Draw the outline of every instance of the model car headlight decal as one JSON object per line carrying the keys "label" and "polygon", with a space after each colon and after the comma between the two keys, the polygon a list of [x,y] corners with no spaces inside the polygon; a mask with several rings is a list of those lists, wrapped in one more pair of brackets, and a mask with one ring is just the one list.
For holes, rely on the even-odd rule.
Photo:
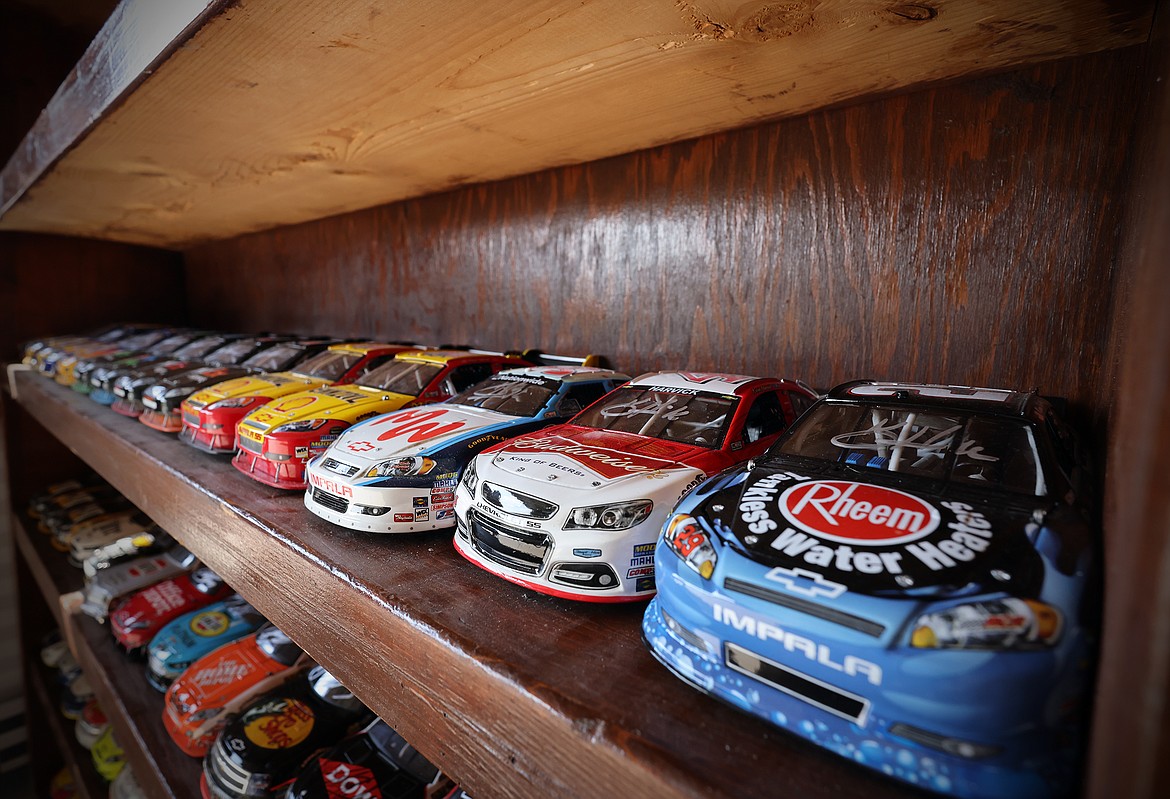
{"label": "model car headlight decal", "polygon": [[472,458],[468,463],[464,470],[462,481],[464,486],[472,498],[474,498],[478,482],[478,476],[476,468],[476,459]]}
{"label": "model car headlight decal", "polygon": [[388,477],[410,477],[428,474],[436,465],[432,459],[418,456],[390,460],[378,463],[367,471],[363,476],[367,478]]}
{"label": "model car headlight decal", "polygon": [[1008,597],[965,603],[922,615],[916,623],[910,638],[911,646],[917,648],[936,648],[1022,650],[1051,646],[1059,640],[1063,624],[1059,611],[1047,604],[1033,600]]}
{"label": "model car headlight decal", "polygon": [[667,548],[678,556],[694,571],[705,579],[710,579],[717,563],[717,555],[708,535],[699,525],[695,518],[686,514],[676,514],[665,524],[663,538]]}
{"label": "model car headlight decal", "polygon": [[583,529],[622,530],[627,529],[645,520],[650,514],[653,508],[653,502],[647,498],[625,502],[574,508],[565,524],[565,529]]}
{"label": "model car headlight decal", "polygon": [[313,419],[309,420],[302,420],[283,424],[270,431],[273,434],[281,433],[304,432],[315,430],[326,424],[327,419]]}
{"label": "model car headlight decal", "polygon": [[160,401],[164,397],[167,392],[166,386],[161,385],[153,385],[146,390],[145,395]]}

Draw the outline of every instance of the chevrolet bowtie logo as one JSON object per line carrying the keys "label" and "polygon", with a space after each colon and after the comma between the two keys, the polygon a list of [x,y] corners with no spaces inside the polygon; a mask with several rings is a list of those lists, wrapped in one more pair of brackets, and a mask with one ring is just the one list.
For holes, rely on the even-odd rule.
{"label": "chevrolet bowtie logo", "polygon": [[825,579],[821,574],[798,568],[794,569],[788,569],[781,567],[776,567],[767,573],[766,578],[783,586],[792,592],[811,597],[822,597],[833,599],[847,591],[846,586]]}

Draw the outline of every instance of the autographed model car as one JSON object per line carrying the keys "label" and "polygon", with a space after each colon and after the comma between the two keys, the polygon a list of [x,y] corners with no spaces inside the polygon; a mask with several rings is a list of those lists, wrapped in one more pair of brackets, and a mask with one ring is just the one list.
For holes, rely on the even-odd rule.
{"label": "autographed model car", "polygon": [[446,797],[456,788],[427,760],[384,721],[377,719],[361,731],[347,738],[332,748],[318,752],[306,761],[287,790],[287,799],[315,799],[328,796],[379,797],[383,799],[422,799]]}
{"label": "autographed model car", "polygon": [[194,661],[215,649],[255,632],[265,621],[264,617],[240,596],[234,595],[224,600],[185,614],[173,620],[160,629],[148,646],[147,676],[150,683],[162,692]]}
{"label": "autographed model car", "polygon": [[870,768],[933,790],[962,797],[1048,797],[1071,793],[1078,769],[1078,736],[1095,649],[1096,590],[1094,508],[1082,450],[1048,401],[1034,394],[932,385],[855,382],[839,386],[813,408],[763,457],[711,479],[679,504],[654,552],[659,592],[644,614],[643,636],[657,659],[694,686]]}
{"label": "autographed model car", "polygon": [[256,633],[220,647],[192,663],[167,689],[164,704],[164,725],[173,740],[188,756],[203,757],[211,747],[218,733],[234,714],[253,697],[276,687],[311,663],[302,650],[275,626],[267,624]]}
{"label": "autographed model car", "polygon": [[187,398],[204,387],[253,374],[278,371],[290,368],[328,346],[333,340],[317,339],[290,340],[286,337],[253,339],[256,344],[254,353],[237,365],[206,366],[166,378],[143,392],[143,403],[146,409],[138,419],[143,424],[163,432],[178,433],[183,427],[180,407]]}
{"label": "autographed model car", "polygon": [[109,614],[111,631],[116,641],[130,654],[137,654],[150,643],[156,633],[170,621],[187,612],[226,598],[233,590],[210,568],[200,567],[190,572],[159,582],[117,601],[112,607]]}
{"label": "autographed model car", "polygon": [[467,466],[456,493],[457,530],[454,547],[467,559],[498,576],[540,592],[564,598],[598,602],[631,601],[654,594],[653,549],[659,531],[674,503],[710,475],[762,453],[817,395],[799,381],[685,372],[660,372],[643,375],[607,395],[567,423],[515,438],[482,453]]}
{"label": "autographed model car", "polygon": [[219,383],[204,389],[184,400],[181,406],[183,428],[179,437],[186,443],[209,453],[233,453],[237,447],[236,428],[239,421],[249,412],[282,397],[335,383],[347,383],[355,381],[400,353],[422,349],[421,347],[367,341],[337,343],[291,370],[244,377]]}
{"label": "autographed model car", "polygon": [[331,746],[358,726],[367,724],[373,714],[346,687],[321,666],[315,666],[273,691],[252,699],[223,730],[205,760],[201,784],[212,799],[284,799],[289,782],[305,759],[321,748]]}
{"label": "autographed model car", "polygon": [[530,365],[525,359],[510,355],[459,350],[407,351],[368,373],[352,384],[323,387],[290,395],[246,414],[237,427],[239,449],[232,463],[238,470],[258,481],[277,488],[306,489],[305,463],[321,453],[346,429],[357,422],[409,405],[421,405],[445,400],[502,369]]}
{"label": "autographed model car", "polygon": [[540,366],[504,370],[442,403],[384,414],[349,428],[325,452],[306,466],[309,485],[304,501],[310,511],[334,523],[354,529],[392,534],[454,527],[454,492],[460,473],[469,460],[488,446],[568,419],[629,378],[624,374],[590,366]]}

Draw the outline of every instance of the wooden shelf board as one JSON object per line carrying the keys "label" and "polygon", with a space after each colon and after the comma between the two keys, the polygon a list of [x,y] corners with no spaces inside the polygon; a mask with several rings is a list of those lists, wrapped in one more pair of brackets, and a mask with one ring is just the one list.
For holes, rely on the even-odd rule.
{"label": "wooden shelf board", "polygon": [[448,534],[383,537],[335,528],[304,510],[301,496],[268,489],[236,472],[226,460],[206,455],[31,374],[17,375],[18,400],[61,440],[210,565],[421,750],[478,796],[774,796],[779,784],[804,797],[917,795],[914,791],[844,761],[698,693],[669,674],[644,648],[640,636],[641,603],[623,607],[578,605],[527,592],[469,565],[453,550]]}
{"label": "wooden shelf board", "polygon": [[[72,773],[78,799],[103,799],[108,796],[108,785],[97,772],[93,764],[90,751],[81,746],[74,735],[73,722],[62,716],[56,694],[59,689],[54,680],[56,674],[38,661],[29,660],[25,663],[26,675],[26,685],[31,688],[32,698],[36,703],[51,732],[61,758]],[[27,712],[38,713],[38,707],[30,707]]]}
{"label": "wooden shelf board", "polygon": [[1014,0],[797,3],[659,0],[634,4],[616,0],[582,3],[452,0],[441,8],[416,0],[384,9],[354,0],[323,5],[312,0],[229,2],[125,0],[0,176],[0,228],[71,234],[174,248],[341,213],[451,188],[596,159],[964,76],[1146,42],[1152,21],[1153,0],[1086,0],[1022,4]]}
{"label": "wooden shelf board", "polygon": [[133,767],[136,780],[148,796],[164,799],[200,799],[201,760],[186,755],[171,740],[162,723],[164,696],[147,682],[143,663],[131,660],[117,645],[107,627],[80,613],[73,613],[68,618],[70,638],[76,645],[76,656],[92,686],[97,700],[113,726],[118,742],[126,753],[127,762]]}
{"label": "wooden shelf board", "polygon": [[45,601],[52,612],[59,627],[64,627],[61,597],[81,590],[84,584],[83,572],[69,563],[67,554],[54,549],[49,542],[50,536],[41,534],[35,530],[36,520],[15,512],[12,518],[12,528],[17,545],[26,562]]}

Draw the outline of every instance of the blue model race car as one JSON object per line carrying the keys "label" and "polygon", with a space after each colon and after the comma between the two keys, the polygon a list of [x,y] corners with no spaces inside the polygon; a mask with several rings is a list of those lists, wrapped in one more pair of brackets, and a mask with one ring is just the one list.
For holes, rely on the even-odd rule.
{"label": "blue model race car", "polygon": [[237,594],[226,599],[185,614],[169,622],[158,631],[149,644],[147,676],[150,683],[163,692],[191,663],[215,649],[257,631],[265,622],[265,618]]}
{"label": "blue model race car", "polygon": [[1094,507],[1081,447],[1047,401],[1035,394],[940,386],[854,382],[839,387],[813,406],[762,458],[711,478],[678,504],[655,550],[658,595],[644,614],[643,635],[653,654],[682,680],[865,766],[920,786],[961,797],[1050,797],[1070,792],[1076,786],[1082,725],[1094,659],[1097,607]]}

